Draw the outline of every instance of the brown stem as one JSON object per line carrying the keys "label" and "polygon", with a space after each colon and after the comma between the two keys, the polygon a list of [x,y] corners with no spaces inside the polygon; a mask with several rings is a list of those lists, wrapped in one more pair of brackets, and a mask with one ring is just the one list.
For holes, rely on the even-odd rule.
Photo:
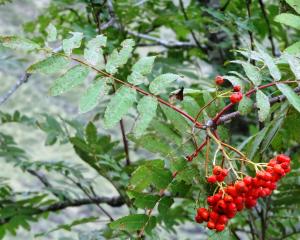
{"label": "brown stem", "polygon": [[129,166],[130,164],[130,158],[129,153],[128,140],[127,140],[124,126],[124,122],[122,118],[120,121],[120,125],[122,136],[122,137],[124,148],[125,153],[126,157],[126,165]]}

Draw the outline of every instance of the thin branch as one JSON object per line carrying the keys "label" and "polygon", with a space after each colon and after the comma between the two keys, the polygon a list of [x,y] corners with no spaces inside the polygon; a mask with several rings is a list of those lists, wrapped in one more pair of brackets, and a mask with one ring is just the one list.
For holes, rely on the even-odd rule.
{"label": "thin branch", "polygon": [[[241,115],[239,111],[237,111],[227,114],[224,115],[220,117],[217,123],[217,125],[219,125],[228,121],[232,119],[240,116]],[[286,100],[286,96],[284,95],[280,95],[269,99],[270,104],[272,105],[276,103],[281,102]],[[299,94],[300,92],[300,87],[296,87],[294,90],[295,93]],[[256,104],[254,104],[253,108],[256,108]]]}
{"label": "thin branch", "polygon": [[[9,91],[0,97],[0,105],[1,105],[7,101],[21,86],[22,85],[27,82],[29,78],[32,74],[28,73],[25,72],[16,83],[16,84],[11,87]],[[59,48],[53,49],[54,54],[60,51],[61,51],[62,47],[57,47]]]}
{"label": "thin branch", "polygon": [[124,122],[122,118],[120,121],[120,125],[122,136],[122,137],[124,148],[125,153],[126,157],[126,165],[129,166],[130,164],[130,160],[129,151],[128,142],[126,136],[124,125]]}
{"label": "thin branch", "polygon": [[[274,85],[279,84],[277,83],[284,84],[299,83],[300,80],[298,80],[292,81],[288,80],[286,81],[277,82],[273,82],[263,85],[262,85],[256,88],[253,88],[246,93],[245,95],[246,97],[250,97],[253,94],[259,89],[259,90],[274,86]],[[226,105],[222,110],[218,112],[214,118],[212,120],[214,124],[218,125],[218,122],[220,118],[221,117],[225,114],[224,113],[231,109],[235,104],[231,103],[227,105]]]}
{"label": "thin branch", "polygon": [[172,40],[169,41],[165,40],[155,37],[146,34],[138,33],[130,30],[126,30],[124,31],[130,35],[143,39],[155,42],[157,46],[158,45],[163,46],[167,48],[179,48],[177,47],[186,48],[191,48],[196,47],[198,46],[191,42],[184,42]]}
{"label": "thin branch", "polygon": [[273,56],[276,56],[276,51],[274,42],[273,38],[273,34],[270,22],[267,14],[263,0],[258,0],[259,4],[260,4],[261,10],[267,26],[268,32],[268,37],[271,45],[272,51]]}
{"label": "thin branch", "polygon": [[[251,6],[252,0],[246,0],[246,4],[247,10],[248,18],[250,21],[251,15]],[[250,40],[251,48],[251,50],[254,50],[254,44],[253,33],[249,30],[248,32]]]}
{"label": "thin branch", "polygon": [[46,176],[34,170],[30,169],[28,169],[27,172],[36,177],[44,186],[48,188],[52,187],[52,186],[48,180],[47,180]]}
{"label": "thin branch", "polygon": [[224,6],[220,8],[220,11],[223,12],[226,10],[229,5],[231,1],[232,0],[227,0],[227,1],[224,5]]}
{"label": "thin branch", "polygon": [[31,75],[30,73],[26,73],[24,74],[23,74],[21,78],[18,80],[14,86],[12,86],[10,90],[2,96],[1,95],[0,101],[0,105],[1,105],[6,102],[9,98],[10,97],[15,93],[22,84],[27,82],[27,81]]}
{"label": "thin branch", "polygon": [[[114,14],[112,2],[109,1],[107,2],[109,11],[111,16],[111,23],[107,22],[105,25],[101,25],[101,22],[99,17],[99,13],[96,13],[94,7],[94,5],[92,1],[90,1],[91,6],[94,18],[94,20],[97,25],[98,33],[100,34],[102,30],[103,30],[107,27],[114,24],[115,22],[115,14]],[[122,118],[119,122],[122,138],[124,149],[125,154],[126,158],[126,165],[130,165],[130,160],[128,144],[128,140],[127,140],[125,131],[124,122]],[[104,59],[106,65],[107,59],[106,61],[106,57],[104,54]],[[114,85],[114,87],[113,86],[115,92],[116,90]],[[110,215],[110,219],[112,219]],[[102,211],[105,212],[105,210]]]}
{"label": "thin branch", "polygon": [[[182,0],[179,0],[179,4],[182,12],[186,21],[189,21],[189,18],[185,10],[184,5]],[[200,42],[197,40],[196,35],[192,28],[190,28],[190,30],[192,37],[196,44],[198,48],[202,50],[202,48]]]}

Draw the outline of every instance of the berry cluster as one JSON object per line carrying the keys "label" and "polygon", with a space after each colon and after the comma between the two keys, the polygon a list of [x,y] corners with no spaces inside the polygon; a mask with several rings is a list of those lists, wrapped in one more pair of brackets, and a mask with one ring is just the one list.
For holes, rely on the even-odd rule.
{"label": "berry cluster", "polygon": [[[241,87],[239,85],[235,85],[234,87],[233,85],[233,92],[230,96],[230,102],[233,104],[235,104],[241,101],[243,97],[243,95],[241,91]],[[218,85],[223,85],[224,81],[224,78],[221,76],[216,76],[215,79],[215,83]]]}
{"label": "berry cluster", "polygon": [[223,168],[219,166],[215,166],[213,170],[213,175],[209,176],[207,179],[208,182],[211,183],[220,182],[224,181],[224,180],[228,173],[228,170],[227,169],[223,169]]}
{"label": "berry cluster", "polygon": [[[206,222],[209,229],[213,229],[217,231],[223,231],[229,219],[233,218],[239,210],[240,212],[245,208],[251,208],[255,206],[258,198],[269,196],[276,187],[276,182],[287,173],[290,172],[290,158],[285,155],[281,154],[272,159],[271,159],[267,165],[266,170],[258,171],[257,172],[255,177],[246,176],[241,180],[236,181],[234,184],[228,185],[224,188],[220,189],[217,193],[211,196],[207,197],[208,209],[204,208],[198,208],[197,213],[194,220],[199,223]],[[213,171],[214,176],[218,176],[222,175],[224,169],[218,166],[216,166]]]}

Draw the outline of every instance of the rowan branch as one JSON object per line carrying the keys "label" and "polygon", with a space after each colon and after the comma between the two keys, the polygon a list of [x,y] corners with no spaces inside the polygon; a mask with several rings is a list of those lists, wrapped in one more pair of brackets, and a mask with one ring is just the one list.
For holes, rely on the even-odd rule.
{"label": "rowan branch", "polygon": [[[217,122],[217,125],[219,125],[228,121],[232,119],[240,116],[241,115],[239,111],[237,111],[221,116]],[[284,95],[280,95],[269,99],[270,104],[272,105],[278,102],[281,102],[286,100],[286,96]],[[294,90],[295,93],[299,94],[300,92],[300,87],[296,87]],[[257,108],[256,104],[254,104],[253,107],[254,109]]]}
{"label": "rowan branch", "polygon": [[[27,82],[29,78],[32,74],[25,72],[16,83],[16,84],[11,87],[5,94],[0,97],[0,105],[1,105],[7,101],[21,86],[22,85]],[[59,48],[53,49],[53,52],[56,53],[62,50],[62,47],[57,47]]]}

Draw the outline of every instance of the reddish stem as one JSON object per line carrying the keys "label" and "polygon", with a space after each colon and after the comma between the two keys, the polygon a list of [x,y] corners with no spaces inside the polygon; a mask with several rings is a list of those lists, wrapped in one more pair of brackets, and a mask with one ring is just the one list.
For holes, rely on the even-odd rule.
{"label": "reddish stem", "polygon": [[191,162],[189,161],[191,161],[196,157],[197,157],[201,150],[206,146],[207,142],[207,137],[194,152],[190,155],[186,157],[187,161]]}
{"label": "reddish stem", "polygon": [[[264,85],[260,86],[257,88],[252,89],[248,91],[248,92],[244,95],[248,97],[250,96],[254,93],[259,89],[262,89],[267,88],[273,86],[277,84],[285,84],[294,83],[298,81],[283,81],[281,82],[274,82]],[[221,110],[212,120],[214,123],[214,124],[218,125],[218,121],[222,115],[234,106],[235,104],[230,103]]]}
{"label": "reddish stem", "polygon": [[103,75],[112,79],[117,82],[121,83],[121,84],[133,89],[138,92],[142,94],[142,95],[149,96],[156,98],[159,102],[171,108],[185,117],[192,122],[193,122],[196,127],[199,128],[203,129],[203,125],[194,118],[187,113],[168,102],[155,95],[148,92],[132,84],[123,81],[104,71],[98,69],[92,66],[77,58],[71,57],[71,59],[78,62],[91,68],[97,72]]}

